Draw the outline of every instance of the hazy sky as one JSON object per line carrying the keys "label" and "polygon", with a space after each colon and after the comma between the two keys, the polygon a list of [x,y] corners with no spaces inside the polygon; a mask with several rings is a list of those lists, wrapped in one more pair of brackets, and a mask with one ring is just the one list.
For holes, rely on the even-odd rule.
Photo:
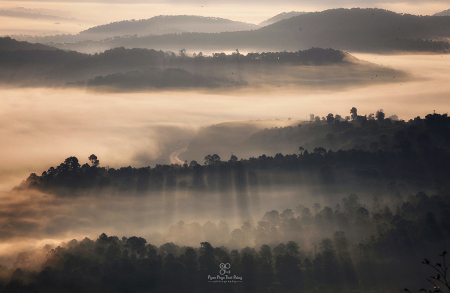
{"label": "hazy sky", "polygon": [[419,0],[400,1],[396,0],[383,1],[371,0],[343,0],[339,1],[329,0],[310,1],[302,0],[248,0],[244,2],[235,0],[222,1],[216,0],[154,0],[150,1],[142,0],[108,0],[88,1],[84,0],[60,1],[0,1],[0,9],[11,9],[19,7],[23,7],[39,13],[75,18],[77,21],[45,20],[4,17],[0,17],[0,35],[19,33],[34,35],[35,34],[50,34],[75,33],[96,25],[128,19],[145,19],[159,15],[175,15],[182,14],[221,17],[239,21],[258,23],[282,12],[295,11],[319,11],[332,8],[373,7],[383,8],[397,12],[423,15],[432,14],[450,8],[450,0],[425,1]]}

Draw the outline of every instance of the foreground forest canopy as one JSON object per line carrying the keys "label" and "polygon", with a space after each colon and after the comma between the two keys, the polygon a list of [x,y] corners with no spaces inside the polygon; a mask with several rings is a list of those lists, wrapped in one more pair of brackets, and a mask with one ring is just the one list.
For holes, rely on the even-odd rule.
{"label": "foreground forest canopy", "polygon": [[[212,291],[227,292],[354,292],[395,292],[407,287],[415,291],[421,288],[430,288],[433,293],[432,284],[427,284],[426,277],[436,276],[436,272],[419,263],[426,256],[424,263],[442,262],[442,258],[438,257],[445,242],[450,240],[450,202],[448,193],[441,195],[429,195],[421,192],[407,195],[398,193],[375,196],[370,206],[361,203],[357,195],[353,194],[341,199],[335,207],[321,207],[319,203],[310,208],[301,204],[281,212],[274,210],[268,212],[255,224],[247,221],[239,228],[232,230],[226,222],[201,224],[180,222],[168,229],[167,234],[180,236],[186,242],[206,238],[211,240],[191,246],[169,242],[158,247],[137,236],[125,237],[109,236],[103,233],[94,241],[88,238],[61,243],[57,248],[47,245],[34,254],[25,252],[19,254],[11,269],[0,265],[0,289],[4,292],[208,292]],[[227,272],[221,272],[223,264],[227,264]],[[44,256],[37,259],[36,254]]]}
{"label": "foreground forest canopy", "polygon": [[[355,144],[354,148],[334,151],[323,148],[299,146],[298,154],[269,156],[239,160],[235,155],[224,161],[216,154],[205,156],[204,162],[192,161],[183,165],[159,165],[153,168],[102,168],[100,159],[95,154],[88,157],[89,162],[81,166],[77,158],[69,157],[59,166],[51,168],[40,176],[33,174],[17,188],[16,192],[35,189],[62,197],[77,198],[112,193],[121,196],[166,196],[175,190],[207,203],[214,192],[220,193],[226,203],[235,196],[243,219],[241,227],[232,227],[226,221],[198,223],[177,222],[158,235],[117,237],[102,234],[95,240],[75,240],[55,246],[48,245],[36,252],[21,252],[12,267],[1,267],[2,289],[6,292],[205,292],[209,291],[258,292],[392,292],[407,288],[417,291],[424,287],[436,293],[426,277],[440,279],[429,265],[439,264],[450,237],[450,188],[448,184],[450,156],[450,118],[445,114],[431,114],[406,121],[400,120],[393,114],[389,119],[381,109],[373,116],[358,115],[356,108],[351,108],[351,116],[342,119],[330,113],[324,120],[311,114],[312,120],[296,127],[326,133],[326,141],[335,140],[337,147],[343,140]],[[280,210],[268,210],[255,222],[247,208],[264,189],[279,190],[306,186],[314,187],[311,196],[319,201],[323,195],[331,199],[332,205],[305,205],[298,196],[297,203]],[[225,274],[230,282],[221,282],[221,264],[228,264]],[[145,238],[165,244],[155,245]],[[277,128],[282,132],[293,128]],[[314,144],[322,140],[313,138]]]}

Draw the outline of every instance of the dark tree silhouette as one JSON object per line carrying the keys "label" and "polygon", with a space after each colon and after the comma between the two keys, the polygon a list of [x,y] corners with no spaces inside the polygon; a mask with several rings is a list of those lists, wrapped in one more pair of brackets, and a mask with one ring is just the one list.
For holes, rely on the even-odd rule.
{"label": "dark tree silhouette", "polygon": [[96,155],[93,154],[88,157],[90,158],[88,158],[91,163],[91,164],[93,167],[97,167],[99,165],[99,161]]}

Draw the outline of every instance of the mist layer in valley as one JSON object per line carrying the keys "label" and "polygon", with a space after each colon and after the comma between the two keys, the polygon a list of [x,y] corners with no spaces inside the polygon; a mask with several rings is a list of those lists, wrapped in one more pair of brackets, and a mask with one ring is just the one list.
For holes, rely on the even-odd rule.
{"label": "mist layer in valley", "polygon": [[[92,288],[100,286],[101,280],[115,276],[115,283],[125,284],[129,278],[125,268],[133,268],[134,278],[142,282],[160,273],[166,278],[172,275],[183,275],[185,258],[191,255],[192,261],[201,265],[208,257],[210,265],[193,271],[201,279],[210,276],[220,262],[232,263],[234,269],[242,268],[246,278],[245,288],[261,286],[249,277],[259,274],[260,258],[266,257],[270,276],[267,282],[273,286],[276,279],[282,288],[299,287],[314,291],[341,287],[348,291],[353,288],[382,290],[404,283],[415,288],[425,286],[427,282],[419,277],[424,272],[416,266],[424,252],[438,254],[447,237],[449,206],[446,194],[449,186],[445,179],[450,175],[447,166],[450,161],[449,116],[435,113],[405,121],[395,121],[394,116],[387,118],[382,110],[378,110],[375,117],[358,115],[356,108],[351,108],[351,121],[341,122],[328,114],[326,121],[314,120],[315,130],[337,128],[336,139],[354,134],[357,141],[372,141],[369,150],[355,148],[335,151],[316,146],[311,152],[301,146],[298,154],[263,156],[240,161],[233,154],[228,161],[221,161],[218,155],[206,156],[204,166],[197,163],[138,168],[127,167],[117,168],[101,167],[99,158],[92,153],[85,164],[72,155],[58,166],[51,167],[40,176],[33,173],[4,198],[0,216],[4,255],[1,261],[12,264],[12,269],[1,266],[0,280],[6,284],[5,288],[31,288],[49,278],[59,281],[44,283],[46,287],[66,288],[65,273],[70,267],[80,271],[71,277],[83,281],[76,286]],[[117,229],[131,233],[121,238],[103,233],[94,240],[87,238],[42,246],[37,249],[28,248],[22,243],[57,242],[61,239],[93,234],[100,229],[116,234]],[[150,287],[168,287],[163,281],[155,281],[143,286],[141,282],[130,286],[144,292]],[[87,270],[83,265],[89,264],[91,271],[97,272],[86,285]],[[179,263],[179,270],[173,272],[166,269],[172,262]],[[328,270],[343,275],[342,279],[322,272]],[[14,262],[10,255],[22,250]],[[155,264],[150,274],[145,264]],[[296,270],[283,273],[286,266]],[[188,286],[205,287],[199,282]],[[144,238],[130,235],[148,234]],[[409,268],[400,270],[407,263]]]}
{"label": "mist layer in valley", "polygon": [[[196,3],[156,4],[52,3],[51,10],[42,2],[0,9],[0,21],[8,20],[0,30],[11,36],[0,38],[0,272],[0,292],[284,292],[354,292],[374,293],[403,291],[443,292],[434,283],[435,279],[448,289],[446,243],[450,242],[450,142],[449,93],[450,38],[448,10],[429,17],[371,8],[331,9],[309,13],[286,10],[281,1],[267,14],[268,2],[260,1],[253,17],[244,17],[249,4],[232,5],[237,21],[230,20],[214,1]],[[233,285],[218,281],[232,272]],[[220,17],[209,17],[211,11],[220,11]],[[148,11],[166,15],[151,17]],[[150,4],[159,9],[144,11]],[[180,11],[191,15],[169,15]],[[108,5],[108,10],[91,10]],[[434,3],[426,7],[444,7]]]}
{"label": "mist layer in valley", "polygon": [[359,60],[347,53],[338,50],[313,48],[308,50],[293,52],[269,52],[242,54],[237,50],[232,54],[216,53],[206,57],[201,53],[189,57],[183,49],[177,54],[167,52],[143,49],[132,49],[116,48],[100,54],[90,55],[73,52],[67,52],[43,45],[16,41],[9,38],[2,38],[0,46],[3,51],[0,63],[3,69],[0,77],[0,81],[7,87],[65,86],[76,87],[85,87],[96,90],[111,91],[142,91],[156,89],[196,88],[201,89],[227,89],[289,86],[288,87],[334,88],[350,86],[362,86],[375,83],[386,83],[405,80],[409,77],[403,72]]}
{"label": "mist layer in valley", "polygon": [[[107,164],[113,167],[128,165],[139,166],[168,163],[170,153],[185,146],[193,139],[200,128],[229,121],[268,120],[274,121],[254,128],[232,143],[233,145],[219,152],[214,144],[201,146],[196,157],[179,155],[184,160],[201,160],[208,154],[218,153],[221,157],[228,158],[233,151],[239,158],[261,155],[263,153],[241,153],[235,145],[243,141],[258,129],[282,126],[275,119],[309,121],[310,113],[321,117],[333,113],[346,117],[353,106],[362,114],[374,113],[382,107],[388,117],[394,114],[406,120],[417,115],[423,116],[434,110],[447,108],[448,85],[447,56],[398,56],[356,55],[364,60],[401,70],[419,79],[413,81],[342,88],[338,91],[307,87],[296,89],[277,86],[263,91],[247,90],[216,92],[193,91],[189,92],[177,91],[142,93],[119,93],[113,94],[71,89],[26,88],[2,89],[0,95],[2,99],[2,135],[9,144],[2,144],[1,190],[11,189],[30,173],[46,169],[51,165],[55,165],[70,156],[85,157],[87,153],[95,153]],[[291,145],[290,150],[296,150],[299,145]]]}

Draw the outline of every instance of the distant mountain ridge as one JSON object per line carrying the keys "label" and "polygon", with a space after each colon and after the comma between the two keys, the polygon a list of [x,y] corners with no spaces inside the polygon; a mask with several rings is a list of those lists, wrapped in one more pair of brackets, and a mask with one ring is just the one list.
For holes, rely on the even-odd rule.
{"label": "distant mountain ridge", "polygon": [[72,18],[61,17],[59,16],[36,13],[22,11],[8,10],[0,9],[0,16],[3,17],[27,18],[34,19],[56,20],[72,21],[76,21],[76,19]]}
{"label": "distant mountain ridge", "polygon": [[89,52],[94,48],[98,51],[123,46],[127,48],[154,48],[160,50],[177,51],[183,48],[191,52],[200,51],[207,51],[246,50],[250,52],[261,51],[289,51],[304,50],[312,47],[331,48],[348,51],[381,53],[382,52],[437,52],[442,53],[450,50],[450,44],[443,41],[432,41],[450,37],[450,17],[422,16],[397,13],[381,9],[354,9],[334,9],[304,14],[285,19],[257,30],[215,33],[192,33],[157,35],[142,37],[132,36],[99,42],[91,42],[54,45],[60,48]]}
{"label": "distant mountain ridge", "polygon": [[296,11],[292,11],[290,12],[284,12],[274,16],[258,24],[260,26],[266,26],[277,22],[282,20],[291,18],[292,17],[308,13],[310,12],[302,12]]}
{"label": "distant mountain ridge", "polygon": [[134,20],[135,19],[119,21],[93,27],[83,31],[75,35],[58,35],[30,38],[26,40],[41,43],[67,43],[90,41],[98,41],[121,37],[136,36],[140,37],[152,35],[177,34],[188,32],[201,33],[217,33],[231,31],[242,31],[258,29],[258,25],[221,18],[215,17],[209,17],[190,15],[160,15],[148,19]]}
{"label": "distant mountain ridge", "polygon": [[110,37],[128,35],[157,35],[169,33],[194,32],[215,33],[229,31],[240,31],[260,28],[257,25],[253,24],[215,17],[208,17],[189,15],[160,15],[148,19],[120,21],[94,27],[84,31],[80,32],[80,35],[99,35],[105,38]]}
{"label": "distant mountain ridge", "polygon": [[449,9],[433,14],[433,16],[450,16],[450,9]]}

